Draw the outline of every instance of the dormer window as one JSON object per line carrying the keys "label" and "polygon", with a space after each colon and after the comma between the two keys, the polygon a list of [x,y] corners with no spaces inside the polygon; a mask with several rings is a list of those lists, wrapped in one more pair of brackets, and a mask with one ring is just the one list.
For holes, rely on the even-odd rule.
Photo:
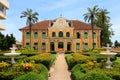
{"label": "dormer window", "polygon": [[71,27],[71,23],[70,22],[68,23],[69,27]]}

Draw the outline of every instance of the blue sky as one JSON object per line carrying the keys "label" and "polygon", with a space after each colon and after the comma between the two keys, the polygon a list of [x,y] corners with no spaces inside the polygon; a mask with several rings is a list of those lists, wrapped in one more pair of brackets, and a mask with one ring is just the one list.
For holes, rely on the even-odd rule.
{"label": "blue sky", "polygon": [[89,7],[91,8],[96,5],[98,5],[99,8],[103,8],[108,10],[110,12],[108,16],[110,16],[111,20],[110,21],[112,25],[111,29],[112,28],[115,34],[112,38],[111,37],[112,41],[113,41],[117,40],[120,41],[120,12],[119,14],[120,8],[120,0],[8,0],[10,5],[10,7],[7,11],[7,19],[5,20],[0,21],[0,23],[5,25],[6,26],[6,30],[1,32],[5,34],[13,34],[16,38],[17,40],[21,41],[22,39],[22,34],[18,29],[25,26],[26,24],[26,18],[20,18],[21,14],[21,12],[26,10],[28,8],[33,10],[33,12],[38,12],[39,14],[39,21],[43,20],[54,19],[58,18],[62,13],[62,17],[66,18],[67,19],[71,19],[84,21],[84,19],[83,14],[87,12],[87,8]]}

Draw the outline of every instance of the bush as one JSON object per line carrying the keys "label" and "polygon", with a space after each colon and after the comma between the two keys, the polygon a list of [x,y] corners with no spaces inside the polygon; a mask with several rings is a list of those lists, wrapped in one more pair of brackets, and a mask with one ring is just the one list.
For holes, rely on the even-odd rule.
{"label": "bush", "polygon": [[58,53],[55,51],[49,51],[48,53],[54,54]]}
{"label": "bush", "polygon": [[30,56],[32,56],[40,53],[34,50],[35,49],[24,48],[19,51],[23,54],[20,55],[25,55],[29,57]]}
{"label": "bush", "polygon": [[72,51],[65,51],[65,54],[71,54],[75,52]]}
{"label": "bush", "polygon": [[85,75],[82,71],[81,73],[81,68],[80,64],[78,64],[74,66],[71,71],[71,76],[72,80],[79,80],[81,77]]}
{"label": "bush", "polygon": [[80,63],[81,64],[86,63],[91,59],[87,56],[83,55],[80,53],[73,53],[73,54],[66,56],[66,60],[68,64],[70,70],[71,68],[72,70],[73,65],[74,67],[75,65]]}
{"label": "bush", "polygon": [[25,60],[30,62],[31,61],[35,61],[35,63],[41,63],[47,67],[49,69],[56,57],[54,57],[56,56],[49,53],[43,53],[38,55],[32,56],[30,57]]}
{"label": "bush", "polygon": [[93,71],[91,72],[90,72],[86,74],[82,77],[78,80],[113,80],[109,77],[108,77],[104,74],[97,72]]}
{"label": "bush", "polygon": [[90,54],[90,57],[97,60],[98,63],[102,61],[100,60],[104,60],[105,62],[106,58],[107,57],[100,55],[102,54]]}
{"label": "bush", "polygon": [[120,52],[119,52],[114,56],[120,57]]}
{"label": "bush", "polygon": [[48,72],[47,68],[43,65],[41,63],[42,68],[41,66],[41,71],[38,73],[34,72],[30,72],[15,79],[13,80],[48,80]]}

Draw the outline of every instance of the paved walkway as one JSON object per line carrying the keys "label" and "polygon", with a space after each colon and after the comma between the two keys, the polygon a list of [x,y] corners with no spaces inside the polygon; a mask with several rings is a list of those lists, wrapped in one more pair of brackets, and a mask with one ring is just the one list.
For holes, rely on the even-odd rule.
{"label": "paved walkway", "polygon": [[52,67],[51,66],[49,73],[50,71],[50,75],[48,79],[49,80],[71,80],[70,77],[70,72],[68,71],[68,67],[65,59],[64,54],[58,54],[57,58],[56,58],[55,62]]}

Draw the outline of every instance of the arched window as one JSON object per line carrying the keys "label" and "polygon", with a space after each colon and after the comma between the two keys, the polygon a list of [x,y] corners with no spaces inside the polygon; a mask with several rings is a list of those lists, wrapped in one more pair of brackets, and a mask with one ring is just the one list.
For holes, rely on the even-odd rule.
{"label": "arched window", "polygon": [[84,38],[87,39],[88,39],[88,33],[86,31],[84,34]]}
{"label": "arched window", "polygon": [[66,37],[70,37],[70,33],[68,31],[66,34]]}
{"label": "arched window", "polygon": [[97,33],[93,32],[93,39],[96,39],[96,34]]}
{"label": "arched window", "polygon": [[54,32],[52,32],[52,37],[55,37],[56,35],[56,33]]}
{"label": "arched window", "polygon": [[80,38],[80,33],[78,31],[76,34],[76,38]]}
{"label": "arched window", "polygon": [[59,37],[63,37],[63,32],[61,30],[59,33]]}
{"label": "arched window", "polygon": [[42,32],[42,37],[43,39],[46,38],[46,33],[44,32]]}

